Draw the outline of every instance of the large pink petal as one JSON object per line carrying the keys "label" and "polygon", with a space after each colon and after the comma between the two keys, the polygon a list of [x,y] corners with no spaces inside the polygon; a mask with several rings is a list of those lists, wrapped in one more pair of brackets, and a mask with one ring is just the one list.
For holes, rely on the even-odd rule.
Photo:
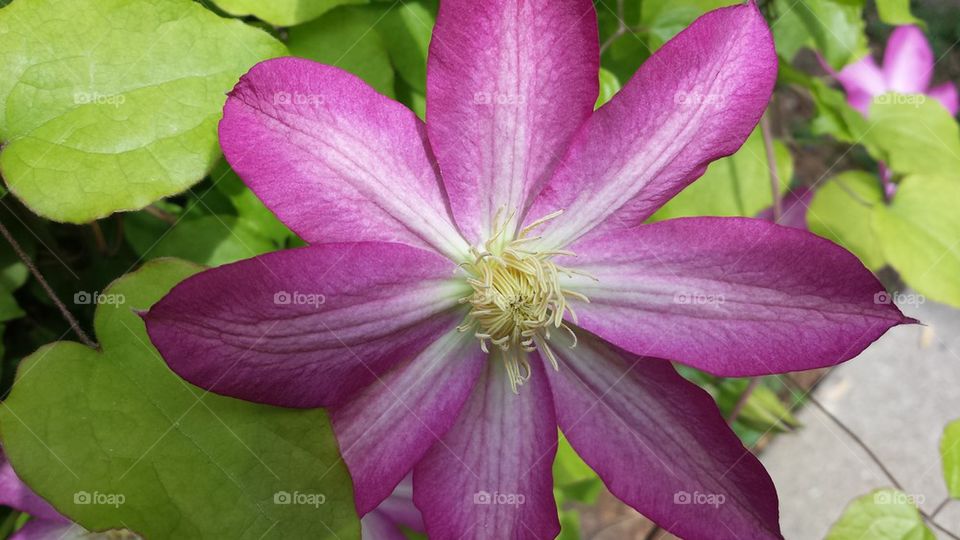
{"label": "large pink petal", "polygon": [[887,43],[884,57],[883,70],[887,86],[890,90],[902,93],[922,93],[927,90],[932,76],[934,62],[933,53],[922,31],[917,26],[900,26],[893,31]]}
{"label": "large pink petal", "polygon": [[395,368],[370,385],[348,403],[332,412],[333,425],[344,458],[353,479],[358,512],[362,515],[377,507],[425,454],[453,425],[482,371],[487,357],[472,334],[451,329],[410,362]]}
{"label": "large pink petal", "polygon": [[354,244],[325,244],[273,253],[202,272],[180,283],[145,315],[148,334],[172,369],[185,379],[208,390],[252,401],[292,407],[332,406],[340,403],[398,362],[414,357],[439,335],[456,325],[462,316],[454,309],[465,286],[451,280],[456,265],[434,252],[398,244],[358,243]]}
{"label": "large pink petal", "polygon": [[949,111],[952,116],[956,116],[960,107],[960,97],[958,97],[958,93],[956,85],[952,82],[947,82],[928,89],[927,95],[939,101]]}
{"label": "large pink petal", "polygon": [[836,76],[846,92],[849,104],[865,116],[869,113],[869,108],[873,98],[883,94],[887,91],[887,85],[882,72],[872,57],[868,55],[862,59],[843,68]]}
{"label": "large pink petal", "polygon": [[518,394],[512,393],[501,359],[494,355],[456,424],[414,469],[414,502],[421,511],[429,537],[441,539],[531,539],[554,538],[560,529],[553,493],[552,464],[556,450],[556,420],[545,373],[540,362],[532,362],[531,383],[521,387]]}
{"label": "large pink petal", "polygon": [[643,64],[631,81],[607,104],[597,111],[579,132],[557,172],[534,203],[526,221],[563,209],[566,213],[550,225],[544,242],[554,247],[566,245],[595,227],[614,228],[639,224],[676,193],[703,174],[709,162],[736,151],[755,126],[770,98],[777,72],[777,60],[769,28],[753,3],[715,10],[703,16],[661,48]]}
{"label": "large pink petal", "polygon": [[443,0],[440,7],[430,49],[428,64],[427,116],[430,139],[441,166],[457,222],[472,242],[490,237],[492,219],[501,207],[506,212],[522,212],[529,198],[550,176],[574,133],[592,111],[598,92],[599,59],[596,14],[591,0]]}
{"label": "large pink petal", "polygon": [[227,101],[220,127],[220,142],[227,160],[253,191],[293,230],[309,242],[372,241],[402,242],[417,246],[429,246],[455,259],[466,250],[466,244],[452,223],[436,165],[430,153],[424,124],[407,108],[377,93],[362,80],[342,70],[303,59],[281,58],[259,63],[240,79]]}
{"label": "large pink petal", "polygon": [[589,297],[591,303],[574,305],[582,327],[635,354],[672,359],[721,376],[745,376],[787,372],[833,365],[854,357],[892,326],[909,322],[887,298],[879,281],[848,251],[808,232],[749,218],[683,218],[645,225],[573,246],[579,257],[562,262],[594,275],[598,281],[577,277],[569,286]]}
{"label": "large pink petal", "polygon": [[774,485],[759,461],[749,452],[722,419],[711,396],[680,376],[667,361],[638,357],[609,346],[578,329],[579,342],[574,349],[565,344],[566,335],[559,338],[554,349],[560,359],[558,371],[547,370],[560,428],[581,457],[600,475],[612,493],[671,532],[687,539],[779,538],[778,503]]}

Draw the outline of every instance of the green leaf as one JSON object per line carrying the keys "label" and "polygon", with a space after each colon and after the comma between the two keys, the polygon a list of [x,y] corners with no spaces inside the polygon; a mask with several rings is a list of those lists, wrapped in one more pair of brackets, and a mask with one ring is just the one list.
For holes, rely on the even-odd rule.
{"label": "green leaf", "polygon": [[815,46],[803,20],[799,17],[797,12],[793,9],[795,6],[793,0],[774,0],[772,4],[776,23],[770,27],[773,34],[778,55],[785,59],[781,63],[787,66],[801,49]]}
{"label": "green leaf", "polygon": [[602,482],[595,472],[585,463],[571,446],[562,433],[559,439],[557,453],[553,466],[553,470],[555,490],[565,500],[573,500],[592,505],[602,488]]}
{"label": "green leaf", "polygon": [[128,528],[148,538],[360,538],[350,478],[343,464],[324,410],[294,410],[249,403],[209,393],[186,383],[170,371],[148,339],[142,321],[133,310],[146,310],[178,282],[202,269],[184,261],[169,259],[150,262],[138,271],[123,277],[105,289],[93,323],[102,348],[99,352],[73,342],[58,342],[42,348],[22,362],[11,394],[0,409],[0,431],[5,452],[23,480],[61,512],[89,530]]}
{"label": "green leaf", "polygon": [[599,72],[600,88],[598,99],[595,105],[595,109],[599,109],[603,105],[610,101],[613,97],[621,88],[621,84],[615,74],[601,67]]}
{"label": "green leaf", "polygon": [[19,0],[0,11],[0,33],[7,43],[0,55],[0,135],[5,143],[0,162],[8,188],[36,213],[53,220],[82,223],[122,210],[139,209],[162,197],[178,193],[202,178],[219,157],[216,130],[226,92],[232,88],[241,74],[258,61],[285,53],[284,46],[264,32],[247,26],[240,21],[223,19],[190,0]]}
{"label": "green leaf", "polygon": [[[29,277],[29,272],[26,266],[14,252],[12,248],[5,245],[0,251],[0,322],[10,321],[21,317],[25,314],[12,294],[25,284]],[[17,233],[27,232],[18,222],[15,227],[5,225],[27,254],[32,257],[34,250],[34,243],[31,236]],[[0,237],[0,244],[6,244],[6,240]]]}
{"label": "green leaf", "polygon": [[796,16],[803,24],[817,49],[834,69],[839,69],[869,53],[868,45],[865,33],[865,22],[863,16],[863,2],[855,0],[851,1],[835,0],[797,0],[792,9]]}
{"label": "green leaf", "polygon": [[923,21],[913,16],[910,7],[910,0],[876,0],[876,4],[879,17],[882,22],[892,25],[910,25],[915,24],[924,25]]}
{"label": "green leaf", "polygon": [[849,106],[844,93],[831,87],[821,79],[810,76],[790,66],[789,62],[781,58],[779,76],[781,82],[799,85],[807,89],[813,99],[817,109],[817,115],[810,127],[815,134],[828,134],[841,141],[853,144],[859,144],[867,130],[867,122],[858,111]]}
{"label": "green leaf", "polygon": [[960,418],[948,424],[945,429],[941,440],[940,449],[943,467],[944,476],[948,491],[951,497],[955,499],[960,499]]}
{"label": "green leaf", "polygon": [[[737,418],[737,422],[746,427],[764,434],[771,431],[782,432],[788,431],[801,425],[788,408],[771,388],[759,383],[747,399]],[[749,379],[727,379],[719,387],[718,404],[726,416],[730,414],[749,384]]]}
{"label": "green leaf", "polygon": [[408,1],[400,4],[387,6],[382,18],[374,23],[386,46],[388,54],[397,72],[414,91],[420,94],[426,94],[426,68],[428,51],[435,22],[435,14],[436,7],[420,1]]}
{"label": "green leaf", "polygon": [[906,178],[899,186],[892,203],[889,207],[878,206],[873,214],[873,228],[881,244],[885,259],[899,272],[906,283],[930,299],[960,307],[960,237],[960,212],[957,212],[956,201],[960,200],[960,184],[955,176],[950,178],[917,175]]}
{"label": "green leaf", "polygon": [[160,224],[151,216],[139,214],[129,218],[127,237],[138,254],[145,259],[151,259],[176,256],[192,262],[212,266],[217,266],[249,258],[278,249],[282,247],[261,235],[245,220],[230,215],[202,215],[188,217],[178,222],[167,231],[161,227],[158,235],[156,226]]}
{"label": "green leaf", "polygon": [[874,540],[937,540],[932,532],[926,527],[919,512],[909,496],[899,491],[891,489],[881,489],[854,500],[849,504],[841,517],[832,527],[825,540],[863,540],[868,538]]}
{"label": "green leaf", "polygon": [[389,97],[394,97],[394,70],[384,41],[380,33],[372,30],[382,17],[382,10],[375,6],[345,6],[334,10],[311,22],[290,28],[288,45],[292,54],[322,63],[339,67],[360,77],[378,91]]}
{"label": "green leaf", "polygon": [[[754,216],[773,203],[769,171],[764,144],[758,128],[750,136],[738,152],[711,164],[704,175],[687,187],[654,214],[652,220],[657,221],[679,217],[708,215],[713,216]],[[792,159],[789,150],[780,141],[774,141],[775,156],[781,184],[781,193],[786,191],[793,173]]]}
{"label": "green leaf", "polygon": [[694,20],[708,11],[739,3],[737,0],[645,0],[642,5],[642,17],[640,26],[646,30],[649,35],[648,43],[652,51],[655,51],[681,31],[691,24]]}
{"label": "green leaf", "polygon": [[315,19],[330,10],[340,5],[366,3],[367,0],[225,0],[213,0],[215,4],[229,14],[236,16],[246,16],[251,15],[276,26],[293,26]]}
{"label": "green leaf", "polygon": [[870,269],[876,271],[883,267],[885,263],[880,243],[873,229],[871,221],[874,208],[884,204],[884,197],[879,178],[864,171],[848,171],[837,175],[821,185],[815,192],[807,213],[807,220],[810,231],[835,242],[852,252]]}
{"label": "green leaf", "polygon": [[243,226],[279,247],[284,245],[295,236],[263,203],[243,182],[223,159],[211,173],[211,177],[217,189],[227,196]]}
{"label": "green leaf", "polygon": [[864,143],[875,158],[886,163],[893,171],[902,174],[939,174],[955,178],[960,166],[960,134],[956,121],[940,103],[923,95],[907,95],[890,93],[875,98],[871,107],[869,120],[870,126]]}

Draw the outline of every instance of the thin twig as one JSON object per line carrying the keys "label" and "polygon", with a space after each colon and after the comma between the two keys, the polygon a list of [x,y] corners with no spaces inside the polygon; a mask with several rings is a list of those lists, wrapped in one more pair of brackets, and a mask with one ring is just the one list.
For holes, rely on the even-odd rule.
{"label": "thin twig", "polygon": [[759,385],[761,381],[759,377],[752,377],[750,380],[748,385],[738,399],[727,419],[727,424],[732,425],[739,416],[751,396]]}
{"label": "thin twig", "polygon": [[654,540],[659,532],[663,531],[659,525],[654,524],[654,527],[645,535],[644,540]]}
{"label": "thin twig", "polygon": [[82,329],[76,319],[57,296],[51,287],[29,257],[6,227],[0,222],[0,233],[10,244],[15,252],[44,290],[59,310],[74,332],[84,344],[92,348],[98,348],[98,344],[91,339]]}
{"label": "thin twig", "polygon": [[783,213],[782,197],[780,191],[781,180],[779,176],[768,114],[765,112],[762,116],[759,123],[760,130],[763,141],[768,167],[773,198],[773,222],[777,223],[781,220]]}

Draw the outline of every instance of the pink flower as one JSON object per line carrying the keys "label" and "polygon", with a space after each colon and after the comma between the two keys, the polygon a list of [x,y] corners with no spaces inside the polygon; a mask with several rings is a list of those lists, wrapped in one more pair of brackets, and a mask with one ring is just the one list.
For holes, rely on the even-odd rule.
{"label": "pink flower", "polygon": [[150,336],[174,371],[202,388],[243,399],[289,407],[328,407],[354,486],[359,514],[374,510],[412,469],[413,496],[431,538],[553,538],[560,530],[550,476],[559,428],[618,498],[685,538],[779,538],[777,495],[761,464],[726,426],[710,396],[680,376],[665,357],[723,376],[761,375],[833,365],[853,357],[893,325],[908,322],[894,305],[874,301],[884,289],[850,252],[806,232],[748,218],[691,218],[644,224],[657,208],[702,174],[709,162],[735,152],[753,129],[770,99],[778,68],[769,28],[752,3],[708,12],[652,56],[612,101],[594,113],[599,63],[596,14],[591,0],[443,0],[428,55],[427,123],[341,69],[292,57],[255,65],[230,94],[219,129],[228,162],[267,205],[310,245],[206,271],[179,284],[145,316]]}
{"label": "pink flower", "polygon": [[900,26],[893,31],[887,44],[884,56],[882,68],[878,66],[872,56],[868,55],[856,62],[845,67],[836,77],[845,89],[850,105],[866,116],[873,98],[891,92],[906,94],[924,94],[937,100],[953,115],[957,114],[959,105],[957,88],[953,82],[947,82],[930,88],[934,65],[933,53],[922,31],[914,26]]}

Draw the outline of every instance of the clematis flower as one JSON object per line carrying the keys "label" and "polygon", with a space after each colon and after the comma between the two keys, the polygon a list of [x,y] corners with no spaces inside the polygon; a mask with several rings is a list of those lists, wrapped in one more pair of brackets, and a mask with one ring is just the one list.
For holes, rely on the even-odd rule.
{"label": "clematis flower", "polygon": [[849,104],[866,116],[873,98],[889,92],[896,92],[904,94],[924,94],[939,101],[955,117],[959,107],[957,86],[952,82],[947,82],[931,87],[934,64],[933,52],[922,31],[914,26],[899,26],[892,33],[887,43],[882,67],[878,66],[872,56],[868,55],[862,59],[843,68],[836,77],[846,91]]}
{"label": "clematis flower", "polygon": [[560,530],[550,477],[559,429],[617,497],[676,534],[689,538],[779,538],[777,495],[767,472],[724,423],[711,397],[677,373],[667,358],[722,376],[761,375],[833,365],[853,357],[893,325],[908,322],[894,305],[873,302],[883,287],[850,252],[804,231],[746,218],[690,218],[643,224],[654,211],[700,175],[711,161],[735,152],[754,128],[770,97],[778,68],[769,28],[753,3],[710,11],[657,51],[611,101],[597,111],[599,54],[596,14],[591,0],[443,0],[427,59],[427,123],[339,68],[289,57],[253,66],[229,95],[220,127],[221,146],[231,165],[257,195],[310,246],[266,255],[200,273],[182,282],[144,316],[150,336],[174,372],[205,389],[238,398],[288,407],[328,407],[345,462],[353,478],[358,513],[368,514],[413,470],[413,496],[431,538],[553,538]]}

